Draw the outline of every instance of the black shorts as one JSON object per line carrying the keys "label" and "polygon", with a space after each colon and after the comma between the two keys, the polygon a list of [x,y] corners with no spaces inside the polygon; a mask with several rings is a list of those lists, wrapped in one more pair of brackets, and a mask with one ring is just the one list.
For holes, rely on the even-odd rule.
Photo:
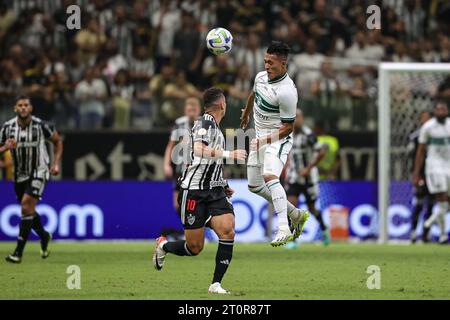
{"label": "black shorts", "polygon": [[217,216],[228,213],[232,213],[234,216],[234,209],[231,203],[226,196],[224,188],[218,187],[207,190],[190,190],[182,189],[178,196],[178,202],[180,206],[180,216],[184,229],[198,229],[205,226],[213,216]]}
{"label": "black shorts", "polygon": [[21,202],[24,195],[25,194],[26,194],[35,198],[39,200],[41,200],[45,187],[46,183],[46,179],[35,178],[31,178],[27,180],[19,183],[15,182],[14,187],[18,201]]}
{"label": "black shorts", "polygon": [[318,196],[318,185],[316,184],[304,184],[294,183],[292,184],[287,184],[286,187],[286,193],[288,197],[291,196],[299,197],[302,193],[304,196],[307,204],[308,203],[312,203],[316,201]]}
{"label": "black shorts", "polygon": [[429,191],[426,183],[423,184],[415,187],[414,188],[414,196],[417,198],[423,198],[431,195]]}

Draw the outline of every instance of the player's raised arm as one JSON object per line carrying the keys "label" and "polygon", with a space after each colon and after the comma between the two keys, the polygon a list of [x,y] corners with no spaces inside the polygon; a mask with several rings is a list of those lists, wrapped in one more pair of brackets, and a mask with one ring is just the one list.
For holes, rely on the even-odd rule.
{"label": "player's raised arm", "polygon": [[250,114],[251,114],[253,110],[254,100],[255,95],[253,91],[249,96],[247,100],[247,103],[245,108],[240,111],[242,111],[241,116],[241,121],[240,126],[243,130],[244,129],[248,126]]}

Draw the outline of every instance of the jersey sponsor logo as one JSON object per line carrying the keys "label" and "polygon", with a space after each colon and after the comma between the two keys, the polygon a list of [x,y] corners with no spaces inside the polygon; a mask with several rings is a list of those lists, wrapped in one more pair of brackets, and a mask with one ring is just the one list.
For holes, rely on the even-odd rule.
{"label": "jersey sponsor logo", "polygon": [[210,182],[210,186],[211,188],[216,187],[224,187],[228,184],[227,183],[224,179],[224,181],[212,181]]}
{"label": "jersey sponsor logo", "polygon": [[38,147],[39,143],[40,142],[34,141],[36,142],[17,142],[17,148],[26,147],[24,148],[33,147]]}
{"label": "jersey sponsor logo", "polygon": [[257,116],[259,118],[263,120],[268,121],[269,119],[269,117],[267,116],[265,116],[260,113],[255,109],[255,113]]}

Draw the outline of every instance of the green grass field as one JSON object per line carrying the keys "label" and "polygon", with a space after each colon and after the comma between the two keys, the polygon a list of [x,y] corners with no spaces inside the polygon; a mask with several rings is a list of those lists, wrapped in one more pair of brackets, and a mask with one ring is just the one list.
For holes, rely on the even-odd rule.
{"label": "green grass field", "polygon": [[[3,259],[14,247],[14,243],[0,243],[0,252],[2,259],[0,263],[0,299],[233,299],[450,299],[450,246],[420,245],[332,244],[328,247],[312,244],[303,245],[294,251],[281,248],[273,248],[268,244],[239,244],[235,246],[233,260],[222,284],[233,293],[227,297],[206,294],[213,272],[217,244],[208,243],[201,255],[196,257],[186,257],[168,256],[163,270],[159,272],[153,269],[151,262],[153,243],[134,242],[100,243],[52,243],[52,254],[48,260],[40,260],[38,243],[28,243],[22,264],[14,265],[6,263]],[[368,265],[378,265],[381,269],[381,290],[369,290],[365,284],[369,276],[366,272]],[[69,276],[66,272],[69,265],[78,265],[81,269],[81,290],[67,290],[66,281]]]}

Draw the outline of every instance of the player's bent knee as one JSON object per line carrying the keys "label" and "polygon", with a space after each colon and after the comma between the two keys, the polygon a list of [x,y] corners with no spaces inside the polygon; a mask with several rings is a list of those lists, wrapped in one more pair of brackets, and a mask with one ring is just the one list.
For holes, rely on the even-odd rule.
{"label": "player's bent knee", "polygon": [[25,200],[21,202],[21,209],[22,215],[27,216],[34,215],[34,206],[32,202],[28,200]]}
{"label": "player's bent knee", "polygon": [[197,255],[203,250],[204,244],[203,242],[189,242],[188,241],[187,246],[191,254],[195,256],[196,255]]}

